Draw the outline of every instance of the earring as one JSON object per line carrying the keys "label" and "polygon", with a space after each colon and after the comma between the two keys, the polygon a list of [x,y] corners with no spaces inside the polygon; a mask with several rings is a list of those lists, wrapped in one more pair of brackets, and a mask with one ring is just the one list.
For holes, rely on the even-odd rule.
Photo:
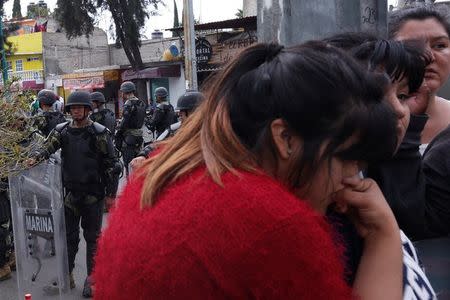
{"label": "earring", "polygon": [[292,154],[292,149],[290,148],[287,149],[287,154],[290,155]]}

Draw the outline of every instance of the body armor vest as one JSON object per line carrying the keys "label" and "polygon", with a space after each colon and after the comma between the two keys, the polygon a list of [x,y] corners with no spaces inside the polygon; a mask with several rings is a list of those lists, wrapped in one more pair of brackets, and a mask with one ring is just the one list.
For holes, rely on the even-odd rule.
{"label": "body armor vest", "polygon": [[1,186],[0,188],[0,224],[8,221],[10,217],[11,210],[8,195],[8,191],[5,189],[1,189]]}
{"label": "body armor vest", "polygon": [[164,116],[162,120],[157,124],[155,124],[155,128],[159,134],[163,133],[165,130],[169,128],[172,123],[173,123],[175,118],[175,114],[173,106],[169,104],[160,104],[157,109],[161,109],[164,114]]}
{"label": "body armor vest", "polygon": [[83,128],[73,128],[69,126],[65,126],[61,133],[62,165],[63,180],[64,186],[67,190],[81,193],[94,194],[102,194],[104,189],[102,182],[102,173],[101,158],[96,148],[97,140],[97,134],[94,125],[92,124]]}
{"label": "body armor vest", "polygon": [[146,114],[146,107],[145,103],[137,98],[128,99],[124,105],[124,118],[123,123],[124,121],[123,128],[126,129],[139,129],[143,126]]}
{"label": "body armor vest", "polygon": [[44,128],[40,129],[44,135],[44,136],[48,136],[48,135],[58,124],[66,122],[66,120],[64,116],[61,112],[57,111],[59,112],[44,112],[43,115],[44,116],[46,120],[46,124]]}
{"label": "body armor vest", "polygon": [[90,117],[91,120],[100,124],[104,126],[109,129],[109,130],[113,135],[115,132],[116,122],[115,115],[111,110],[107,109],[103,109],[91,114]]}

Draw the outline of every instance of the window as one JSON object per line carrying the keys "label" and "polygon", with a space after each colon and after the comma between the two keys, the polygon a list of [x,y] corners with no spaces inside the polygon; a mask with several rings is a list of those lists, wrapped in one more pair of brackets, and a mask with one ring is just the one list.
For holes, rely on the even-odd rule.
{"label": "window", "polygon": [[41,59],[38,57],[31,57],[27,58],[28,63],[29,62],[32,61],[38,61]]}
{"label": "window", "polygon": [[8,70],[11,70],[12,72],[12,62],[11,61],[7,61],[7,66]]}
{"label": "window", "polygon": [[16,69],[17,73],[19,71],[23,71],[23,61],[21,60],[16,60]]}
{"label": "window", "polygon": [[149,101],[150,99],[152,103],[149,104],[156,105],[156,100],[154,95],[154,91],[159,87],[165,87],[169,93],[169,97],[168,98],[166,98],[170,100],[169,83],[169,82],[168,78],[152,78],[151,81],[151,94],[149,98]]}

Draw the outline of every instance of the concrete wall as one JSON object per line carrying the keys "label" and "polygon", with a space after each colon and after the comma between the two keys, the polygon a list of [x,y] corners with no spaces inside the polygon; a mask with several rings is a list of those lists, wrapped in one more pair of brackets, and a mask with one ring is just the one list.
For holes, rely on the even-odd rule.
{"label": "concrete wall", "polygon": [[263,42],[278,42],[285,45],[291,45],[314,39],[320,39],[333,34],[346,31],[358,31],[363,30],[376,32],[384,36],[387,30],[387,0],[362,0],[358,1],[336,0],[297,1],[285,0],[257,0],[257,11],[258,41]]}
{"label": "concrete wall", "polygon": [[257,1],[255,0],[243,0],[243,13],[244,17],[252,16],[256,16],[257,14]]}
{"label": "concrete wall", "polygon": [[171,77],[170,79],[169,77],[169,87],[170,101],[174,108],[176,107],[176,104],[179,97],[185,93],[186,85],[186,83],[183,66],[181,66],[181,73],[180,77],[176,78]]}
{"label": "concrete wall", "polygon": [[[171,46],[169,45],[175,44],[179,48],[179,38],[170,38],[168,39],[162,39],[148,40],[142,41],[141,52],[142,59],[144,63],[161,61],[162,59],[163,52]],[[123,49],[124,48],[117,48],[114,44],[109,45],[111,57],[111,65],[129,65],[129,62]]]}
{"label": "concrete wall", "polygon": [[96,28],[91,36],[87,38],[85,36],[79,37],[69,40],[66,37],[65,33],[57,32],[47,32],[43,33],[43,50],[45,74],[50,75],[54,74],[57,75],[71,73],[77,69],[93,68],[110,65],[110,59],[107,35],[103,30]]}

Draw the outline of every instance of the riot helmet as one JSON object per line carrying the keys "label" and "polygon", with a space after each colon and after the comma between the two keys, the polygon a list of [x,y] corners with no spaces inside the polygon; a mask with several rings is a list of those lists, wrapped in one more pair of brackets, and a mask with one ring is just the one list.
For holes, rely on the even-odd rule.
{"label": "riot helmet", "polygon": [[168,92],[166,88],[164,87],[159,87],[155,89],[155,95],[158,99],[158,97],[163,98],[167,98],[168,94]]}
{"label": "riot helmet", "polygon": [[57,95],[52,91],[48,89],[43,89],[37,94],[37,98],[40,104],[40,105],[44,105],[51,106],[54,104],[57,99]]}
{"label": "riot helmet", "polygon": [[106,103],[106,100],[103,94],[102,93],[97,91],[98,92],[91,92],[89,96],[91,101],[94,102],[92,101],[97,101],[101,103]]}
{"label": "riot helmet", "polygon": [[69,112],[71,106],[80,105],[84,106],[89,107],[90,110],[92,110],[92,104],[90,99],[90,95],[88,92],[82,91],[75,91],[69,95],[67,102],[65,106],[66,111]]}
{"label": "riot helmet", "polygon": [[178,102],[177,100],[177,105],[176,109],[179,110],[185,110],[190,111],[194,110],[203,99],[204,98],[203,94],[197,91],[191,90],[192,91],[187,91],[186,93],[179,97]]}
{"label": "riot helmet", "polygon": [[126,81],[122,83],[120,87],[120,91],[124,93],[129,93],[134,92],[136,91],[136,87],[134,83],[130,81]]}

